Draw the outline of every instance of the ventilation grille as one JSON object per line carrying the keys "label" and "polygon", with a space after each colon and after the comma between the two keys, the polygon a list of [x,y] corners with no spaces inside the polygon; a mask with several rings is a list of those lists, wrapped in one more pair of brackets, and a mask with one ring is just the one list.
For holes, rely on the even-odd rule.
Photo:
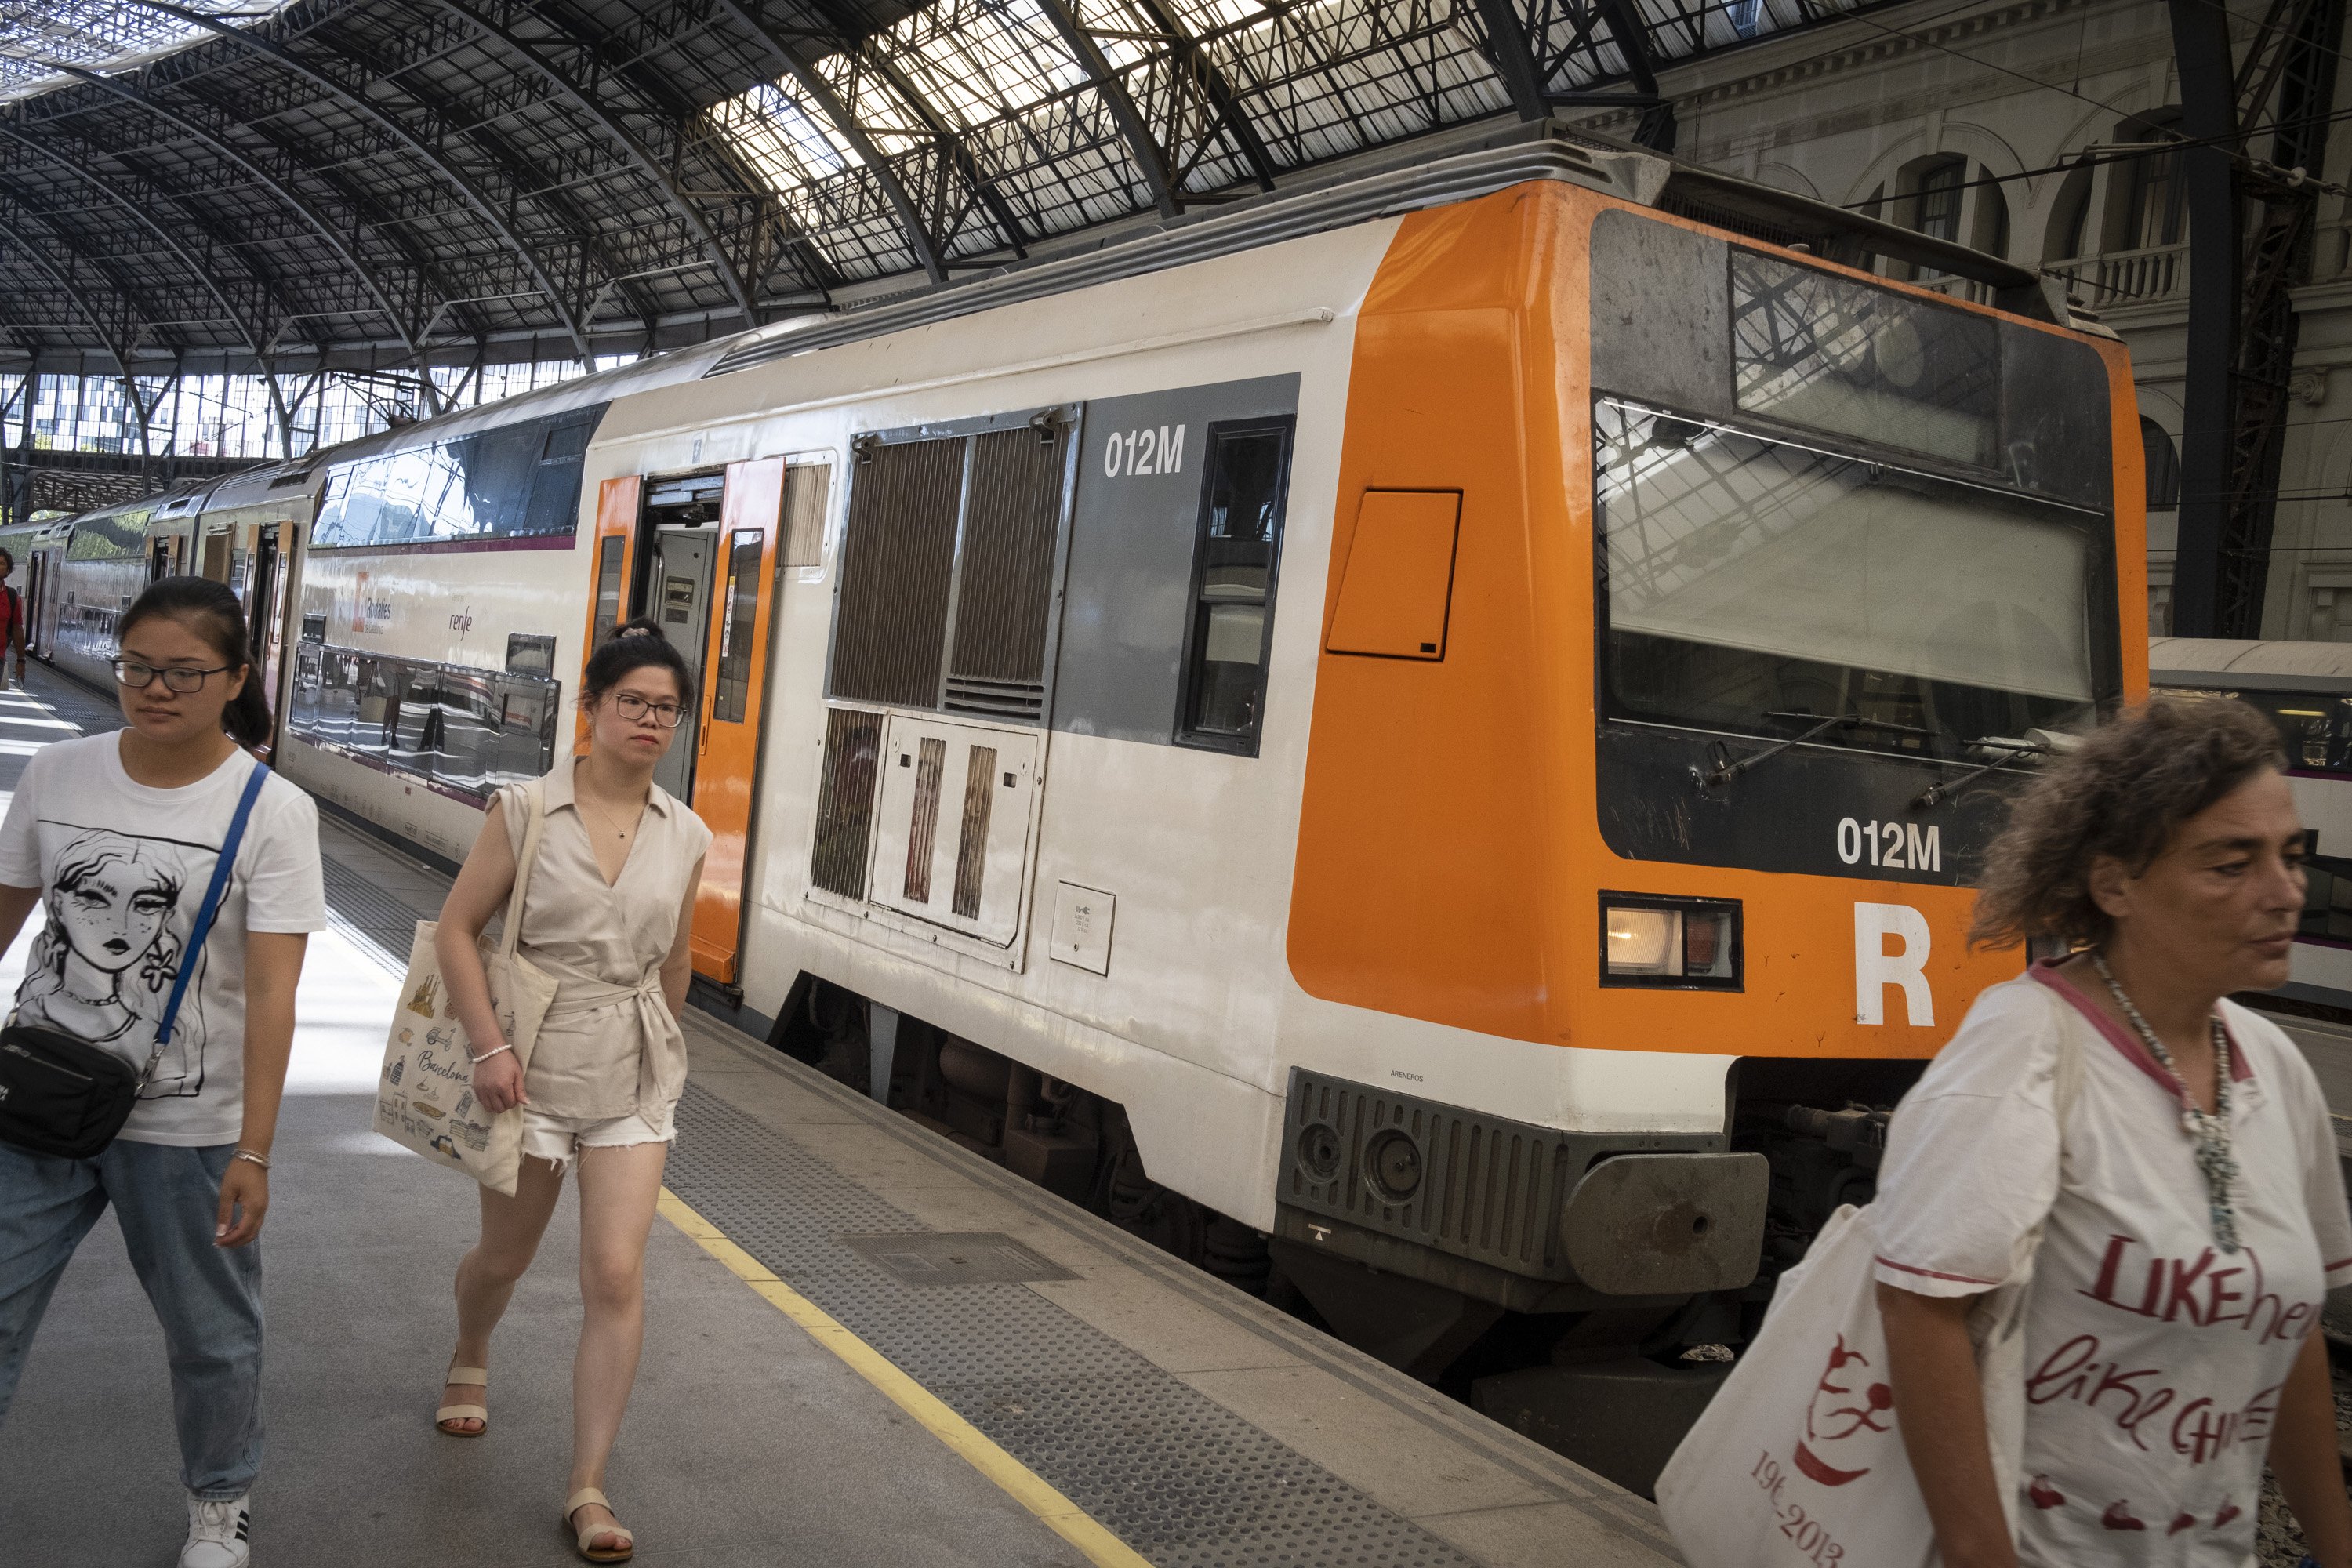
{"label": "ventilation grille", "polygon": [[[1473,1113],[1318,1074],[1294,1069],[1287,1119],[1289,1138],[1280,1196],[1288,1204],[1524,1274],[1562,1274],[1557,1237],[1559,1206],[1582,1159],[1570,1170],[1570,1134]],[[1409,1197],[1395,1202],[1374,1189],[1375,1143],[1392,1129],[1411,1142],[1419,1184]],[[1385,1168],[1393,1173],[1406,1165],[1401,1158]]]}
{"label": "ventilation grille", "polygon": [[851,492],[832,673],[832,695],[856,700],[932,709],[939,700],[966,439],[949,438],[869,446],[860,450]]}
{"label": "ventilation grille", "polygon": [[782,568],[821,566],[826,504],[829,493],[831,468],[824,463],[791,465],[786,471],[784,505],[785,532],[778,564]]}
{"label": "ventilation grille", "polygon": [[963,553],[950,679],[1036,685],[1043,679],[1068,426],[1057,423],[994,432],[975,437],[965,512]]}
{"label": "ventilation grille", "polygon": [[866,873],[883,721],[881,714],[835,708],[828,712],[826,739],[811,860],[811,880],[814,887],[846,898],[863,900],[866,895]]}
{"label": "ventilation grille", "polygon": [[904,898],[915,902],[927,904],[930,900],[930,880],[946,749],[944,739],[926,736],[919,741],[915,766],[916,779],[903,887]]}
{"label": "ventilation grille", "polygon": [[1043,717],[1045,689],[1042,682],[992,681],[966,677],[950,676],[942,706],[949,711],[1023,721],[1035,721]]}

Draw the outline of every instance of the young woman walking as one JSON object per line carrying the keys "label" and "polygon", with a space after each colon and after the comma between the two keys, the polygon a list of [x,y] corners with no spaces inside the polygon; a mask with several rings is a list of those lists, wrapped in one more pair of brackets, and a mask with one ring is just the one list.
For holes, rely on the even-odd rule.
{"label": "young woman walking", "polygon": [[263,1456],[259,1388],[263,1338],[259,1235],[268,1205],[270,1153],[295,1024],[295,994],[309,933],[326,925],[315,807],[304,792],[272,774],[253,805],[212,930],[199,948],[190,942],[223,845],[257,765],[243,749],[268,742],[271,718],[250,666],[241,605],[222,584],[177,576],[152,584],[121,617],[115,670],[125,730],[51,744],[30,758],[0,827],[0,948],[11,942],[37,905],[46,910],[16,1002],[16,1020],[62,1031],[144,1068],[176,977],[194,966],[169,1041],[121,1135],[94,1159],[51,1158],[0,1142],[0,1416],[4,1418],[35,1331],[70,1255],[111,1203],[132,1264],[165,1331],[190,1521],[182,1568],[242,1568],[249,1562],[247,1495]]}
{"label": "young woman walking", "polygon": [[635,1378],[643,1334],[643,1262],[687,1065],[678,1017],[688,984],[690,912],[710,831],[652,778],[695,697],[691,668],[650,620],[624,626],[589,658],[580,701],[590,721],[588,753],[563,761],[538,784],[545,826],[525,892],[518,952],[559,983],[526,1070],[499,1030],[477,944],[485,925],[507,905],[532,805],[524,788],[503,790],[442,910],[436,952],[476,1065],[473,1083],[481,1105],[494,1113],[522,1107],[524,1160],[513,1196],[481,1189],[481,1235],[457,1268],[458,1337],[436,1426],[449,1436],[479,1437],[489,1424],[485,1397],[489,1338],[545,1231],[568,1167],[579,1163],[583,1323],[573,1370],[573,1455],[563,1519],[582,1556],[592,1562],[625,1562],[635,1546],[600,1488]]}

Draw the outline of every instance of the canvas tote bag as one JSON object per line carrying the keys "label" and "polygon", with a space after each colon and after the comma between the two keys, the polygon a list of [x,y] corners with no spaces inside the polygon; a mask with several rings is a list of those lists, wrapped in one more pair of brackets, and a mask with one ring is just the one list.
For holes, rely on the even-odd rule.
{"label": "canvas tote bag", "polygon": [[[1692,1568],[1929,1568],[1938,1562],[1931,1523],[1892,1409],[1885,1338],[1876,1305],[1874,1231],[1869,1210],[1846,1205],[1826,1223],[1801,1262],[1780,1277],[1761,1330],[1662,1472],[1655,1496],[1670,1533]],[[2025,1304],[2041,1230],[2035,1227],[2013,1276],[1978,1301],[1969,1317],[1997,1483],[2012,1533],[2021,1466]],[[2079,1094],[2082,1064],[2072,1024],[2060,1033],[2053,1098],[2062,1130]]]}
{"label": "canvas tote bag", "polygon": [[[450,1000],[435,948],[437,921],[418,921],[384,1054],[373,1123],[374,1131],[435,1163],[462,1172],[503,1194],[514,1194],[520,1161],[521,1115],[520,1108],[492,1116],[481,1110],[472,1089],[473,1068],[466,1034]],[[513,886],[497,942],[484,937],[480,948],[494,1009],[519,1065],[527,1066],[543,1019],[554,997],[557,981],[516,953],[526,894],[544,828],[544,805],[538,781],[522,789],[530,811]]]}

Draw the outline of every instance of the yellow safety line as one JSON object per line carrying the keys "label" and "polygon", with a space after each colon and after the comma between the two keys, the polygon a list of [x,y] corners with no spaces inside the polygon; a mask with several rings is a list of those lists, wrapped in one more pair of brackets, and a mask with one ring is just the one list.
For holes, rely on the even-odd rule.
{"label": "yellow safety line", "polygon": [[1101,1568],[1151,1568],[1150,1562],[836,1320],[781,1280],[666,1186],[657,1204],[662,1215],[826,1349],[899,1406],[945,1445]]}

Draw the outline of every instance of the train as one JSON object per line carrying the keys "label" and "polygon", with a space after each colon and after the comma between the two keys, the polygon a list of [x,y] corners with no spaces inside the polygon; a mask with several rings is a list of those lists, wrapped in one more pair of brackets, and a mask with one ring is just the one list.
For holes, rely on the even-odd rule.
{"label": "train", "polygon": [[660,776],[715,832],[692,921],[696,1002],[934,1129],[1633,1486],[1646,1483],[1822,1218],[1869,1191],[1887,1111],[1981,989],[2022,959],[1968,949],[1969,877],[2010,792],[2053,747],[2147,683],[2141,458],[2129,363],[2117,339],[2033,272],[1866,217],[1553,127],[1479,136],[978,276],[649,359],[42,533],[29,551],[39,656],[90,677],[139,571],[198,570],[239,584],[281,715],[276,765],[336,811],[431,858],[461,857],[492,788],[549,769],[575,743],[568,701],[587,648],[630,616],[653,615],[703,670],[700,701]]}
{"label": "train", "polygon": [[2268,716],[2278,731],[2296,805],[2308,832],[2305,859],[2306,900],[2287,984],[2249,1003],[2352,1025],[2352,646],[2338,643],[2158,637],[2150,641],[2150,682],[2156,688],[2228,695]]}

